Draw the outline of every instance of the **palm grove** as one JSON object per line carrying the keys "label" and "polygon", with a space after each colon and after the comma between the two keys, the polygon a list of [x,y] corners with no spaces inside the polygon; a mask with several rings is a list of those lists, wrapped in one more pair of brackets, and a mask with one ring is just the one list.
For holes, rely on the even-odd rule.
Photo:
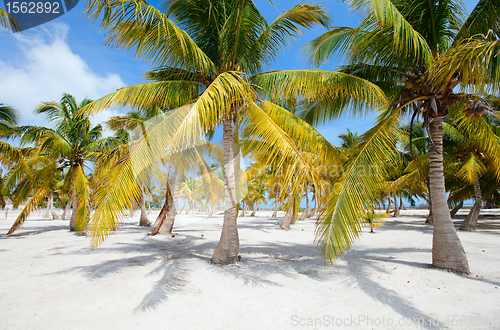
{"label": "palm grove", "polygon": [[[86,13],[107,32],[106,44],[128,50],[152,66],[145,76],[147,82],[123,88],[93,101],[76,102],[71,95],[65,95],[60,103],[44,102],[35,110],[54,122],[55,128],[17,126],[13,110],[2,105],[2,137],[20,139],[19,149],[1,141],[2,163],[9,169],[2,179],[2,195],[25,207],[9,232],[21,225],[34,208],[54,203],[72,208],[71,229],[91,236],[96,246],[117,227],[130,208],[141,207],[141,225],[148,225],[145,203],[156,191],[161,209],[152,233],[172,233],[178,198],[185,198],[192,209],[197,197],[204,210],[224,209],[222,234],[211,261],[218,264],[230,264],[239,260],[238,209],[245,204],[255,209],[268,195],[287,212],[280,227],[286,229],[299,218],[300,202],[305,195],[308,204],[300,219],[318,214],[317,243],[329,263],[347,249],[374,213],[386,200],[393,203],[396,216],[404,196],[428,199],[433,227],[432,261],[435,266],[469,274],[469,265],[451,218],[449,206],[459,207],[465,199],[474,198],[475,204],[463,229],[474,229],[483,199],[492,205],[498,202],[500,173],[499,121],[495,111],[500,76],[499,1],[480,1],[468,17],[459,1],[348,0],[348,4],[362,16],[358,27],[333,27],[324,6],[303,2],[282,13],[272,22],[267,22],[252,1],[169,0],[160,11],[144,1],[88,1]],[[321,24],[327,32],[303,47],[312,64],[320,65],[336,55],[347,62],[337,71],[313,70],[264,71],[303,30]],[[380,113],[374,127],[360,136],[348,132],[340,149],[331,145],[314,127],[348,114],[358,116],[374,111]],[[102,139],[100,125],[92,126],[87,117],[112,105],[133,108],[129,114],[111,119],[108,123],[116,135]],[[200,183],[188,176],[193,168],[209,191],[200,192]],[[216,131],[222,131],[221,148],[210,140]],[[250,159],[251,165],[241,173],[239,159]],[[240,194],[242,178],[247,180],[245,195]],[[315,204],[314,212],[308,207],[311,194]]]}

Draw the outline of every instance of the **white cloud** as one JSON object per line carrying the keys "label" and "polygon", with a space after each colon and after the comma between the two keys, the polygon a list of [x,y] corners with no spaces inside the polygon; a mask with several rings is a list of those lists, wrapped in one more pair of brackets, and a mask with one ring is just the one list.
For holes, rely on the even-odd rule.
{"label": "white cloud", "polygon": [[[19,56],[8,61],[0,61],[0,102],[7,104],[17,109],[20,113],[21,124],[37,124],[42,119],[34,114],[33,109],[43,101],[58,101],[65,92],[74,95],[78,101],[87,98],[95,99],[126,85],[117,73],[102,76],[92,71],[84,60],[78,55],[74,53],[65,41],[69,28],[66,24],[52,23],[50,29],[41,29],[34,33],[17,34],[13,37],[21,50]],[[116,111],[109,110],[97,115],[96,120],[103,120],[116,115]]]}

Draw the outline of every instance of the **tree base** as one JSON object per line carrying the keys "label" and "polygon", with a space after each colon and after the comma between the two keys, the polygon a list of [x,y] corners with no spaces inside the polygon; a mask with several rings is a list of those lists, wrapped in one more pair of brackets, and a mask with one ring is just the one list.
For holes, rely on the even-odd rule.
{"label": "tree base", "polygon": [[225,260],[214,260],[214,258],[213,256],[210,260],[210,264],[220,265],[224,265],[233,264],[241,261],[241,255],[237,255],[236,257],[228,258]]}

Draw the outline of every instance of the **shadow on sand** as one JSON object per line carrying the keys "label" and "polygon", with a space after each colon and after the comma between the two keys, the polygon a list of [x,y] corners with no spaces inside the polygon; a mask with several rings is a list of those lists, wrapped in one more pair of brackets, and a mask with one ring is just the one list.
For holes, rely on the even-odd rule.
{"label": "shadow on sand", "polygon": [[[161,274],[161,278],[155,283],[138,304],[134,312],[145,311],[156,308],[183,287],[188,280],[190,269],[189,264],[193,262],[201,262],[226,276],[243,279],[243,285],[260,286],[282,286],[277,282],[268,279],[277,274],[294,278],[304,276],[316,281],[330,280],[334,275],[339,276],[348,284],[356,286],[375,300],[389,307],[404,318],[423,320],[422,326],[428,329],[436,328],[428,315],[413,306],[412,302],[395,291],[378,283],[370,277],[370,273],[377,272],[382,274],[387,273],[387,268],[381,267],[381,263],[391,263],[429,269],[435,268],[429,264],[408,260],[408,253],[431,253],[431,249],[413,248],[381,248],[377,249],[357,248],[350,251],[341,257],[342,262],[336,263],[331,267],[324,267],[324,262],[314,243],[306,244],[279,242],[267,242],[252,246],[241,245],[240,250],[242,257],[241,262],[233,265],[223,266],[210,265],[210,260],[217,243],[194,235],[193,230],[180,228],[174,232],[180,234],[175,238],[144,236],[128,243],[119,242],[100,247],[94,250],[87,249],[69,252],[76,254],[119,254],[118,258],[100,262],[94,265],[73,267],[56,273],[82,273],[91,278],[102,278],[130,267],[140,267],[160,262],[148,275]],[[414,230],[420,233],[432,233],[432,227],[418,223],[395,220],[384,225],[384,231]],[[277,220],[263,220],[256,218],[255,223],[243,223],[238,227],[268,232],[277,230]],[[149,229],[133,227],[122,230],[146,233]],[[130,252],[140,253],[140,256],[125,256]]]}

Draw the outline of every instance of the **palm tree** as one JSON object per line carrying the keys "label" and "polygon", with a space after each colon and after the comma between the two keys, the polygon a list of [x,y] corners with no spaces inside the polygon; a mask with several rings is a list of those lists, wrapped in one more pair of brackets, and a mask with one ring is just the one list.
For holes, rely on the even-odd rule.
{"label": "palm tree", "polygon": [[355,146],[358,138],[358,133],[356,132],[351,132],[347,127],[347,133],[343,133],[338,136],[341,140],[341,147],[345,149],[347,149],[351,148]]}
{"label": "palm tree", "polygon": [[[349,60],[343,71],[369,80],[384,88],[392,103],[381,116],[376,126],[361,138],[364,143],[344,177],[346,186],[361,182],[356,170],[357,166],[391,161],[386,150],[393,150],[398,124],[404,113],[411,114],[411,126],[415,118],[422,117],[431,142],[429,148],[431,213],[434,220],[432,257],[433,265],[462,273],[469,273],[468,261],[450,217],[445,190],[443,170],[443,118],[448,112],[449,105],[463,103],[469,116],[479,117],[488,106],[482,95],[497,88],[500,82],[500,42],[497,38],[500,34],[500,1],[480,0],[467,19],[463,21],[465,10],[459,1],[423,0],[353,0],[348,3],[363,14],[362,21],[358,28],[335,27],[309,44],[308,50],[312,60],[318,64],[324,62],[337,50]],[[368,206],[364,201],[368,200],[370,181],[365,180],[362,184],[368,184],[366,191],[360,192],[344,189],[340,196],[333,197],[320,223],[320,239],[323,250],[331,259],[346,248],[359,231],[360,215],[366,213]],[[485,139],[482,144],[491,152],[485,156],[498,160],[499,154],[491,144],[492,140]],[[481,118],[470,118],[464,129],[469,130],[479,129]],[[345,193],[353,193],[357,196],[346,199]],[[378,173],[370,178],[377,179]]]}
{"label": "palm tree", "polygon": [[180,197],[185,199],[189,209],[187,214],[192,213],[194,214],[195,210],[196,201],[198,200],[200,185],[200,181],[192,177],[188,177],[185,181],[181,183],[179,190]]}
{"label": "palm tree", "polygon": [[489,136],[483,134],[477,135],[471,135],[469,131],[464,130],[464,126],[467,126],[468,119],[467,114],[463,107],[458,106],[450,107],[448,123],[446,123],[445,136],[449,142],[449,146],[445,152],[450,159],[447,165],[445,162],[445,177],[449,183],[447,181],[447,189],[452,186],[449,198],[459,205],[463,199],[457,202],[457,198],[464,198],[464,193],[469,192],[473,193],[469,196],[475,199],[474,204],[468,215],[459,228],[461,230],[475,230],[483,200],[482,195],[481,177],[484,176],[490,177],[489,183],[484,188],[488,186],[494,186],[500,182],[495,176],[499,166],[498,161],[492,161],[491,157],[483,156],[492,152],[481,147],[485,146],[480,141],[486,138],[491,139],[491,145],[500,150],[500,142],[496,133],[495,125],[491,122],[499,119],[496,113],[488,113],[482,117],[484,126],[481,132],[487,132]]}
{"label": "palm tree", "polygon": [[[73,209],[70,224],[70,230],[80,232],[84,229],[90,210],[90,195],[91,185],[89,177],[84,170],[89,167],[84,163],[95,159],[97,150],[102,150],[106,143],[107,139],[101,140],[102,126],[98,125],[93,127],[88,117],[80,113],[80,109],[92,101],[87,98],[78,104],[71,94],[64,94],[60,102],[44,102],[34,111],[38,114],[45,114],[49,120],[55,123],[55,129],[38,126],[24,126],[19,128],[21,144],[34,144],[35,146],[28,160],[31,164],[30,170],[23,169],[23,163],[19,163],[19,170],[22,175],[11,184],[19,191],[19,202],[26,201],[31,194],[31,198],[10,229],[8,234],[12,234],[27,218],[33,209],[37,207],[44,198],[50,198],[57,186],[58,177],[62,172],[64,178],[63,189],[69,191],[69,200],[72,201]],[[16,178],[12,172],[11,177]]]}
{"label": "palm tree", "polygon": [[[125,115],[112,117],[106,123],[109,128],[117,132],[123,129],[130,131],[138,129],[144,134],[146,129],[145,122],[152,119],[163,112],[161,109],[153,107],[149,109],[139,109],[135,111],[131,111]],[[139,223],[139,226],[150,226],[151,224],[147,216],[146,205],[146,193],[147,187],[145,186],[139,188],[141,191],[139,205],[141,211]],[[129,138],[122,143],[126,144],[130,142]]]}
{"label": "palm tree", "polygon": [[[16,123],[17,125],[17,111],[10,107],[0,102],[0,138],[7,140],[14,137],[16,133],[15,128]],[[0,141],[0,165],[9,168],[13,166],[19,154],[19,150],[13,147],[9,144],[3,141]],[[4,185],[3,174],[0,169],[0,205],[2,209],[5,207],[4,192]]]}
{"label": "palm tree", "polygon": [[[86,108],[88,114],[113,105],[140,107],[156,106],[167,109],[187,106],[177,124],[169,132],[163,131],[162,149],[176,142],[191,143],[193,138],[219,126],[222,128],[224,157],[225,211],[221,237],[213,256],[213,263],[226,264],[238,261],[239,243],[237,225],[237,195],[235,166],[239,145],[239,134],[245,139],[256,141],[253,148],[267,148],[275,158],[278,153],[301,164],[298,171],[304,173],[312,170],[298,150],[309,148],[323,151],[321,136],[309,125],[282,107],[269,101],[285,85],[290,94],[298,92],[312,96],[319,90],[331,99],[336,98],[347,104],[361,105],[378,103],[385,97],[378,87],[363,80],[349,75],[315,70],[282,71],[263,73],[263,68],[269,65],[288,44],[304,29],[317,24],[328,25],[328,18],[321,5],[301,3],[283,13],[269,25],[251,0],[225,1],[186,0],[166,1],[164,13],[142,0],[119,1],[115,0],[96,0],[90,2],[87,13],[95,19],[102,18],[101,25],[109,32],[108,44],[134,50],[136,55],[157,67],[147,75],[151,82],[123,88],[96,101]],[[101,217],[113,205],[107,204],[96,210],[91,228],[97,245],[119,221],[118,217]],[[104,198],[108,193],[97,191],[96,202],[106,203]],[[151,153],[148,165],[163,155]],[[288,172],[285,185],[290,185],[293,174]],[[119,183],[108,185],[107,190],[117,187]],[[291,134],[301,144],[297,145],[290,138]],[[301,183],[298,179],[293,185],[296,190]],[[119,199],[124,200],[130,197],[122,194]],[[144,151],[142,160],[148,155]],[[109,203],[116,201],[108,198]]]}
{"label": "palm tree", "polygon": [[253,178],[249,178],[248,183],[248,187],[247,192],[243,200],[250,209],[252,209],[251,217],[255,217],[258,208],[260,203],[264,203],[267,201],[265,195],[267,191],[267,187],[265,185],[265,180],[261,177],[258,176]]}

